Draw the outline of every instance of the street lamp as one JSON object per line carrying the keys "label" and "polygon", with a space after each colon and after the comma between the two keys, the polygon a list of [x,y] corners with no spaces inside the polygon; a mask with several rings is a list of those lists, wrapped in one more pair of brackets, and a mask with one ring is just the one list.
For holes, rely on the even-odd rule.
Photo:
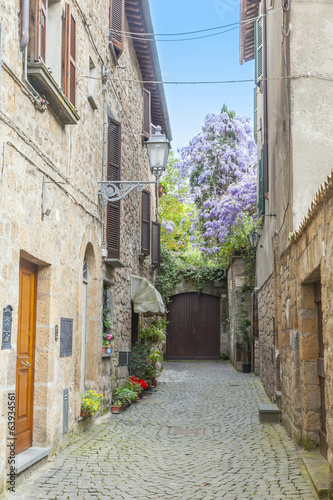
{"label": "street lamp", "polygon": [[165,171],[168,158],[168,154],[171,147],[169,141],[165,135],[161,133],[161,127],[157,126],[155,132],[146,143],[147,147],[150,168],[152,173],[155,177],[156,181],[103,181],[99,182],[99,196],[101,196],[101,201],[102,205],[106,205],[110,202],[115,202],[121,200],[132,191],[136,189],[143,191],[145,184],[156,184],[158,193],[159,180],[164,171]]}
{"label": "street lamp", "polygon": [[256,254],[257,247],[259,243],[260,235],[255,231],[252,232],[252,233],[248,235],[248,237],[251,249],[252,249],[254,254]]}

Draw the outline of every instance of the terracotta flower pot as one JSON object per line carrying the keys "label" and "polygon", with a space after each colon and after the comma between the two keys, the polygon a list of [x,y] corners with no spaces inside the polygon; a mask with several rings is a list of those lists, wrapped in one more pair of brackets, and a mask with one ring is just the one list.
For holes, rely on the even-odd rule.
{"label": "terracotta flower pot", "polygon": [[106,354],[107,352],[107,347],[103,346],[102,349],[102,354]]}
{"label": "terracotta flower pot", "polygon": [[112,404],[111,411],[114,414],[121,413],[122,409],[122,407],[114,406]]}
{"label": "terracotta flower pot", "polygon": [[80,416],[83,418],[85,418],[91,415],[91,413],[89,413],[89,412],[85,410],[81,410],[80,412]]}
{"label": "terracotta flower pot", "polygon": [[151,379],[148,384],[148,389],[152,389],[153,388],[153,384]]}
{"label": "terracotta flower pot", "polygon": [[152,386],[155,387],[157,386],[157,381],[156,377],[153,377],[151,383],[152,381]]}

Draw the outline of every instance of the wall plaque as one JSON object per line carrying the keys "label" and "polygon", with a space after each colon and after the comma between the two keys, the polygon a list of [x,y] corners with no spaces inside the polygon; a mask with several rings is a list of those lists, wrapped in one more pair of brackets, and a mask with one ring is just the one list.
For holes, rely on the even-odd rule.
{"label": "wall plaque", "polygon": [[13,309],[11,305],[7,305],[3,310],[3,314],[2,335],[2,342],[1,349],[11,349],[11,344],[12,322],[12,313]]}
{"label": "wall plaque", "polygon": [[63,318],[61,318],[60,335],[60,357],[67,357],[72,356],[72,349],[73,327],[73,319]]}

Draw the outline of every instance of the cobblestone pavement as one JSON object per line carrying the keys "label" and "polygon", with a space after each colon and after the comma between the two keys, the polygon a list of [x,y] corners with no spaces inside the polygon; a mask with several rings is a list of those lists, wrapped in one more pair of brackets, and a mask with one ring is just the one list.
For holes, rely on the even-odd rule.
{"label": "cobblestone pavement", "polygon": [[258,417],[258,402],[268,402],[258,378],[235,372],[227,362],[177,362],[167,364],[156,390],[121,414],[103,417],[75,442],[27,479],[10,498],[40,499],[91,499],[170,500],[262,499],[297,499],[308,500],[316,498],[302,473],[301,460],[296,449],[281,425],[260,424]]}

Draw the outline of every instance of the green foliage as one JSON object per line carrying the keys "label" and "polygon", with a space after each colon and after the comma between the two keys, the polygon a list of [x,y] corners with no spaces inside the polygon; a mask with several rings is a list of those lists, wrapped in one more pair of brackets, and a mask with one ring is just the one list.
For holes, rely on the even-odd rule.
{"label": "green foliage", "polygon": [[96,412],[101,408],[103,404],[104,396],[103,394],[99,394],[94,391],[90,390],[85,393],[85,394],[81,396],[81,410],[89,412],[90,414],[94,414]]}
{"label": "green foliage", "polygon": [[[180,173],[178,169],[173,166],[178,160],[170,153],[166,171],[163,175],[161,182],[164,194],[159,201],[159,215],[162,222],[161,233],[161,244],[170,250],[183,252],[190,251],[192,246],[190,242],[189,233],[192,223],[193,216],[196,216],[196,209],[193,203],[188,202],[189,194],[189,185],[183,184],[179,189],[178,185],[180,177]],[[168,231],[164,226],[171,222],[173,226],[172,232]]]}
{"label": "green foliage", "polygon": [[137,392],[128,387],[126,383],[117,388],[114,392],[114,400],[119,401],[123,404],[127,402],[127,403],[131,403],[133,401],[137,398]]}
{"label": "green foliage", "polygon": [[225,270],[221,267],[216,266],[212,265],[203,265],[195,267],[190,266],[185,262],[181,267],[181,274],[184,279],[191,281],[195,281],[199,291],[199,293],[202,293],[204,287],[208,285],[217,288],[221,287],[222,283],[225,279]]}
{"label": "green foliage", "polygon": [[166,329],[168,322],[166,318],[162,316],[162,318],[151,320],[149,326],[140,330],[139,337],[142,340],[147,340],[149,348],[154,343],[164,343],[166,339]]}
{"label": "green foliage", "polygon": [[161,246],[161,264],[158,269],[157,278],[155,285],[161,295],[163,300],[166,305],[170,302],[172,293],[175,287],[180,281],[180,270],[174,255],[170,251],[167,247]]}
{"label": "green foliage", "polygon": [[132,348],[131,357],[130,370],[131,374],[138,378],[146,380],[149,379],[149,371],[152,365],[148,362],[149,356],[149,349],[147,345],[139,344],[141,343],[136,343]]}

